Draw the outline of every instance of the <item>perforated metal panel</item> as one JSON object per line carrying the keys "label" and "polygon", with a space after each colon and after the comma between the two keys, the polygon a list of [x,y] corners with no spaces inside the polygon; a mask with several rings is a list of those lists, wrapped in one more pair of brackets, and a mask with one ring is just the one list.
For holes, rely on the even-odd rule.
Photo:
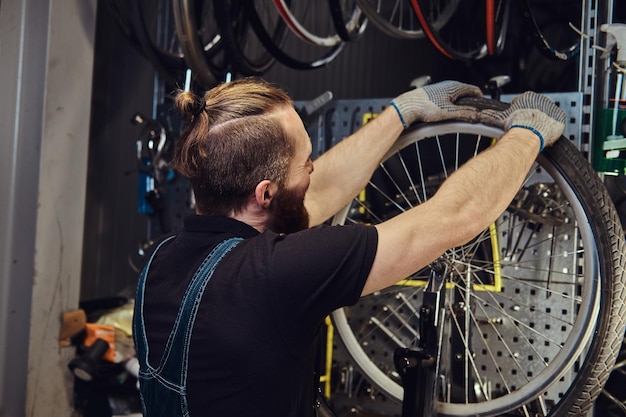
{"label": "perforated metal panel", "polygon": [[[363,100],[335,100],[320,108],[313,116],[303,117],[314,146],[315,153],[319,154],[345,138],[359,128],[372,117],[378,114],[388,106],[391,98],[376,98]],[[579,92],[569,93],[544,93],[563,109],[567,116],[564,135],[568,138],[581,150],[587,151],[581,140],[584,122],[583,117],[583,94]],[[502,95],[501,101],[510,102],[516,95]],[[303,108],[307,102],[296,101],[296,108]]]}

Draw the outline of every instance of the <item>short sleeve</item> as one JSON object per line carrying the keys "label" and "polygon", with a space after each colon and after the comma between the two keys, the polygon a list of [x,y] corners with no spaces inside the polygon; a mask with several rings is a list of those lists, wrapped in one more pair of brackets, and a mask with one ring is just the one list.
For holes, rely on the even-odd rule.
{"label": "short sleeve", "polygon": [[358,301],[372,266],[375,257],[378,237],[375,227],[360,225],[334,226],[323,225],[318,227],[293,234],[268,236],[271,249],[269,253],[267,278],[272,290],[274,307],[278,322],[283,321],[286,326],[296,326],[317,322],[336,309],[345,306],[354,304]]}

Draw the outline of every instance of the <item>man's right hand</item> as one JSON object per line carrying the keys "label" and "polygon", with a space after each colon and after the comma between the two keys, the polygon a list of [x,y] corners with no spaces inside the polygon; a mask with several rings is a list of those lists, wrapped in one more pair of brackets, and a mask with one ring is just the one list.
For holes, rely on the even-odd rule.
{"label": "man's right hand", "polygon": [[541,139],[541,149],[551,145],[559,139],[563,133],[565,125],[566,116],[563,110],[558,107],[546,96],[533,92],[526,92],[513,99],[509,108],[503,111],[488,110],[484,110],[479,113],[479,120],[484,123],[502,128],[508,130],[514,127],[523,128],[533,131]]}
{"label": "man's right hand", "polygon": [[455,81],[443,81],[438,83],[422,87],[406,92],[395,98],[391,102],[398,114],[405,128],[416,122],[435,122],[447,120],[460,120],[473,123],[478,117],[478,112],[474,107],[453,104],[461,97],[482,97],[482,91],[476,86]]}

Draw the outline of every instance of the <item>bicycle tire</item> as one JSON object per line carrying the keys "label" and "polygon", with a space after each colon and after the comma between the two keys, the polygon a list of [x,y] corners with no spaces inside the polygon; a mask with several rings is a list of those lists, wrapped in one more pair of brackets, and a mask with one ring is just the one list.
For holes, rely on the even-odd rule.
{"label": "bicycle tire", "polygon": [[[283,0],[273,0],[276,10],[283,19],[290,30],[300,39],[310,44],[322,47],[333,47],[343,42],[340,36],[336,33],[335,26],[325,0],[320,0],[305,2],[297,2],[292,5]],[[322,6],[315,3],[320,1],[325,4]]]}
{"label": "bicycle tire", "polygon": [[[468,62],[478,60],[488,55],[488,47],[485,31],[476,31],[476,27],[487,27],[487,12],[485,2],[481,0],[466,0],[459,3],[454,13],[444,26],[437,27],[433,25],[440,13],[441,2],[436,0],[411,0],[411,5],[426,36],[436,49],[442,54],[450,59]],[[493,20],[490,24],[499,31],[493,34],[494,39],[500,40],[499,44],[504,45],[509,16],[510,2],[505,0],[500,0],[494,8],[501,14],[493,16]]]}
{"label": "bicycle tire", "polygon": [[[131,20],[134,30],[134,34],[143,55],[151,62],[153,66],[166,80],[172,84],[176,84],[180,79],[186,67],[183,53],[179,46],[171,42],[167,42],[166,47],[161,46],[156,38],[151,36],[146,23],[144,11],[140,4],[140,0],[134,0],[130,2],[131,16]],[[168,1],[164,3],[159,2],[157,5],[158,10],[157,14],[161,20],[168,21],[167,17],[171,16],[171,11],[168,7],[172,4]],[[167,32],[174,38],[176,38],[175,29],[169,26],[167,27],[158,27],[156,31],[157,35],[161,35],[161,32]]]}
{"label": "bicycle tire", "polygon": [[487,51],[490,56],[499,55],[504,50],[510,14],[511,2],[507,1],[486,0],[486,39]]}
{"label": "bicycle tire", "polygon": [[[357,0],[358,5],[367,16],[370,21],[384,34],[399,39],[421,39],[425,37],[424,33],[415,13],[410,5],[405,0],[397,0],[393,3],[381,0]],[[453,2],[446,2],[444,10],[438,17],[434,25],[436,28],[445,25],[454,12],[456,6],[460,0]]]}
{"label": "bicycle tire", "polygon": [[625,338],[619,355],[610,377],[603,389],[595,404],[594,411],[594,416],[617,416],[626,415],[626,394],[623,388],[626,381],[626,338]]}
{"label": "bicycle tire", "polygon": [[[512,249],[511,243],[524,238],[537,245],[534,251],[512,254],[519,257],[525,256],[539,268],[548,266],[555,281],[549,283],[555,291],[540,290],[541,283],[530,284],[529,278],[537,279],[534,272],[524,279],[525,269],[504,258],[498,263],[508,294],[486,291],[482,297],[476,287],[466,287],[474,303],[467,302],[469,332],[477,341],[475,350],[465,348],[459,365],[451,345],[444,346],[446,360],[441,363],[442,374],[452,382],[453,369],[461,368],[471,376],[473,366],[484,380],[465,378],[467,386],[448,388],[447,401],[438,401],[437,414],[443,416],[491,416],[524,412],[534,415],[582,415],[589,409],[608,378],[622,341],[626,311],[624,303],[624,235],[617,215],[606,189],[586,160],[570,141],[562,139],[540,154],[525,186],[546,184],[545,193],[560,191],[568,208],[556,209],[542,219],[522,205],[512,212],[512,207],[500,218],[497,235],[505,243],[497,252]],[[499,137],[503,131],[488,126],[449,122],[435,125],[415,127],[405,133],[389,153],[366,190],[367,200],[355,203],[333,218],[333,224],[344,224],[346,220],[375,223],[395,214],[389,208],[401,210],[428,196],[437,186],[439,171],[435,170],[410,181],[401,178],[409,165],[424,171],[441,160],[444,177],[458,167],[460,155],[481,151],[480,139]],[[405,283],[361,299],[357,305],[337,310],[331,315],[338,334],[354,363],[374,386],[392,400],[400,401],[403,394],[388,352],[400,342],[409,345],[418,337],[411,328],[413,311],[421,295],[407,284],[416,282],[416,274]],[[478,265],[489,260],[488,247],[482,258],[466,259],[467,275],[473,267],[486,277],[497,276],[493,266]],[[447,252],[447,258],[463,264],[461,255],[472,246],[466,245]],[[406,160],[393,166],[388,165],[400,150],[408,159],[408,151],[418,159],[411,164]],[[370,196],[382,194],[376,188],[387,192],[385,212],[373,213],[376,208],[385,207]],[[561,294],[561,290],[580,291],[580,296],[574,304]],[[459,314],[461,305],[451,303],[448,307],[448,327],[452,324],[452,310]],[[550,331],[540,327],[548,325],[567,336],[540,335]],[[460,339],[448,328],[446,343]],[[541,258],[548,251],[563,256],[551,256],[547,262]],[[459,389],[469,398],[453,399]],[[372,184],[387,177],[386,187]],[[524,317],[532,317],[535,328],[525,322]],[[488,385],[491,381],[493,391],[477,389]],[[566,314],[557,306],[569,304]],[[491,105],[491,101],[479,100],[478,105]],[[511,369],[503,370],[505,361],[512,364]],[[506,229],[507,222],[521,228]],[[403,304],[403,298],[413,300],[410,304]],[[572,322],[564,320],[575,312]],[[458,294],[446,300],[460,300]],[[533,221],[539,230],[528,227]],[[420,153],[431,157],[422,161]],[[496,312],[491,317],[484,308]],[[479,329],[480,320],[485,321],[483,328]]]}
{"label": "bicycle tire", "polygon": [[[210,62],[212,57],[222,53],[220,44],[221,36],[216,32],[217,24],[213,22],[200,22],[205,24],[198,25],[197,4],[194,0],[172,0],[172,7],[177,35],[187,66],[195,76],[195,83],[208,90],[218,84],[218,78],[221,78],[228,69],[225,62],[220,65],[215,65]],[[213,39],[207,43],[202,38],[201,33],[210,33]],[[211,12],[201,13],[201,17],[211,18],[213,14]],[[208,1],[203,4],[213,4]],[[212,45],[206,49],[206,45]]]}
{"label": "bicycle tire", "polygon": [[152,25],[149,31],[143,8],[140,4],[141,0],[135,0],[128,2],[116,0],[106,0],[105,3],[115,20],[117,25],[133,48],[148,61],[159,74],[171,83],[175,83],[178,75],[183,70],[184,64],[184,60],[182,56],[182,52],[177,54],[175,50],[171,50],[160,46],[154,39],[151,33],[158,31],[160,28],[162,16],[168,14],[166,10],[161,10],[169,4],[158,2],[156,8],[159,10],[151,19],[150,23],[156,22],[157,30],[153,30]]}
{"label": "bicycle tire", "polygon": [[[254,30],[260,41],[264,46],[276,59],[276,60],[289,67],[298,70],[312,70],[324,67],[334,60],[342,51],[346,43],[341,42],[330,48],[319,48],[314,45],[308,44],[304,48],[299,44],[293,44],[293,41],[300,40],[294,36],[287,37],[278,44],[268,30],[266,26],[259,10],[263,1],[245,0],[243,9],[247,19]],[[308,56],[295,56],[299,53],[306,52]],[[315,51],[310,49],[315,47]],[[261,10],[267,10],[266,7]]]}
{"label": "bicycle tire", "polygon": [[[255,33],[245,18],[240,1],[213,0],[213,8],[215,15],[215,19],[224,42],[225,52],[228,60],[232,65],[232,70],[245,76],[256,75],[261,75],[268,71],[276,59],[259,42]],[[272,37],[279,42],[284,35],[286,27],[281,19],[277,19],[273,24],[275,28]]]}
{"label": "bicycle tire", "polygon": [[350,42],[358,40],[364,33],[367,27],[368,22],[367,15],[364,14],[358,4],[355,0],[328,0],[329,9],[333,22],[336,31],[341,40],[345,42]]}
{"label": "bicycle tire", "polygon": [[424,34],[418,21],[410,6],[405,1],[397,0],[392,6],[390,2],[379,0],[356,0],[362,10],[375,27],[384,34],[399,39],[419,39],[424,38]]}
{"label": "bicycle tire", "polygon": [[[531,0],[524,0],[521,2],[523,15],[530,24],[533,31],[533,40],[538,49],[547,57],[554,60],[567,61],[577,56],[580,50],[580,37],[574,30],[562,30],[565,26],[564,20],[568,20],[572,17],[576,17],[574,24],[581,24],[582,4],[580,1],[573,1],[541,2],[541,7],[543,7],[544,16],[548,16],[548,21],[540,24],[536,14],[538,7],[531,5]],[[548,34],[548,28],[555,24],[555,28],[552,34],[557,36],[551,38]],[[569,31],[570,36],[566,35]]]}

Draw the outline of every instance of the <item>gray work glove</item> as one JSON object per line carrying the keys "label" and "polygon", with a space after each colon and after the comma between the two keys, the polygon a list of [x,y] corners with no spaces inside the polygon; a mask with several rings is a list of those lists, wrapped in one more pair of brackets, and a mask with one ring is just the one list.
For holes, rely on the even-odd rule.
{"label": "gray work glove", "polygon": [[546,96],[533,92],[526,92],[513,99],[509,108],[503,111],[489,110],[484,110],[479,113],[479,120],[483,123],[499,127],[505,130],[515,127],[525,128],[532,131],[539,136],[541,143],[541,151],[546,146],[550,146],[560,138],[564,131],[566,116],[563,110],[558,107]]}
{"label": "gray work glove", "polygon": [[483,97],[482,92],[478,87],[456,81],[444,81],[438,83],[411,90],[400,95],[391,101],[391,105],[395,108],[405,128],[418,121],[429,122],[434,122],[453,119],[471,122],[478,120],[478,110],[470,106],[458,106],[453,103],[460,97],[470,96]]}

